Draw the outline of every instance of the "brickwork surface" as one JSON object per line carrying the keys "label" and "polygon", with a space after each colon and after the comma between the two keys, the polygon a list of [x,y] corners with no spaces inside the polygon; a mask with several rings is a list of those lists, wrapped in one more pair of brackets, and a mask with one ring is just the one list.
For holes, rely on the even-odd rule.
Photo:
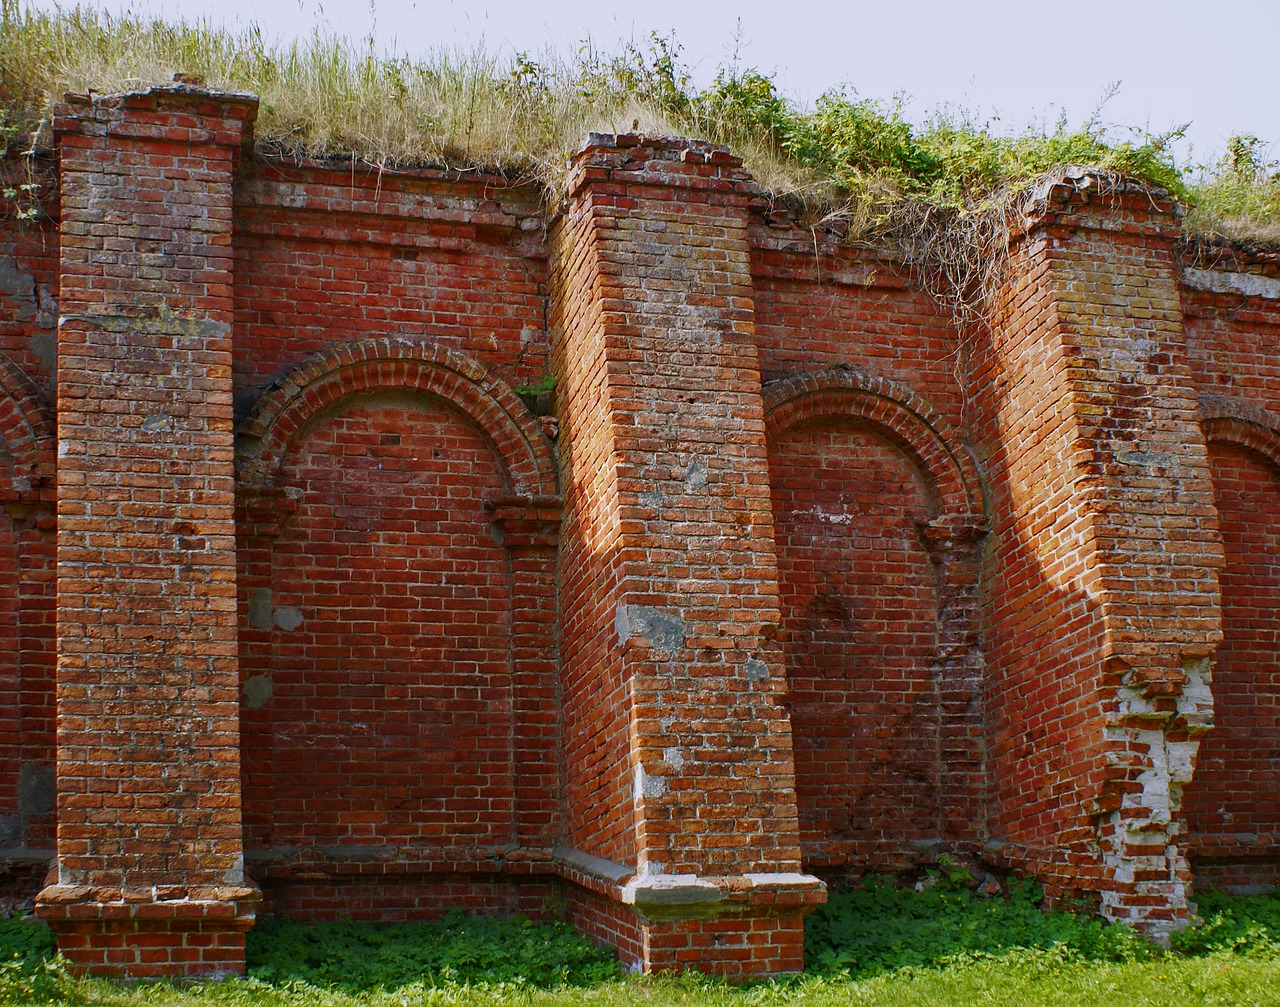
{"label": "brickwork surface", "polygon": [[[67,108],[59,121],[61,202],[60,324],[58,334],[58,822],[56,879],[40,896],[40,911],[60,933],[94,917],[105,920],[63,941],[71,962],[89,968],[130,962],[110,947],[141,918],[167,918],[170,927],[134,972],[235,972],[253,895],[244,881],[240,817],[231,399],[231,170],[250,103],[175,93]],[[191,926],[229,928],[191,956],[176,953]]]}
{"label": "brickwork surface", "polygon": [[1021,197],[990,324],[961,333],[884,249],[852,248],[771,205],[728,151],[698,141],[594,134],[575,160],[568,199],[549,213],[536,186],[440,170],[384,171],[248,156],[254,99],[177,86],[135,96],[70,100],[57,118],[59,206],[47,221],[0,226],[0,910],[38,894],[63,951],[83,970],[134,977],[238,972],[255,912],[392,921],[463,908],[536,914],[553,908],[635,968],[760,975],[802,968],[803,915],[866,870],[914,872],[945,853],[975,868],[1038,875],[1052,898],[1085,895],[1107,915],[1159,934],[1188,922],[1193,882],[1266,889],[1280,877],[1280,786],[1269,756],[1279,727],[1280,260],[1260,253],[1189,246],[1162,195],[1107,177],[1071,171]]}
{"label": "brickwork surface", "polygon": [[1199,860],[1212,861],[1242,856],[1275,858],[1280,850],[1280,774],[1271,755],[1280,744],[1280,658],[1275,641],[1280,640],[1280,464],[1238,443],[1211,441],[1210,452],[1215,492],[1227,559],[1222,581],[1224,641],[1214,661],[1215,730],[1202,741],[1195,776],[1184,793],[1184,812]]}

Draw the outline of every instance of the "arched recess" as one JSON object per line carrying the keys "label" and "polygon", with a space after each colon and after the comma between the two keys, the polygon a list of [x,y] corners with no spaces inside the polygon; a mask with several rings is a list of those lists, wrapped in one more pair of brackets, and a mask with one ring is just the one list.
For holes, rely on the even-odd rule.
{"label": "arched recess", "polygon": [[338,401],[354,395],[384,392],[414,392],[442,399],[466,415],[488,437],[507,468],[513,494],[535,497],[555,495],[555,464],[545,437],[524,403],[506,384],[494,377],[478,361],[429,342],[389,337],[344,344],[316,353],[299,364],[262,396],[239,431],[238,452],[241,477],[246,484],[263,488],[274,480],[287,446],[305,424]]}
{"label": "arched recess", "polygon": [[985,499],[975,463],[948,425],[921,397],[894,382],[842,368],[796,376],[765,387],[765,401],[782,611],[802,845],[808,868],[833,874],[910,866],[935,853],[940,842],[962,853],[979,842],[982,781],[981,654],[975,641],[979,545],[987,524]]}
{"label": "arched recess", "polygon": [[[340,346],[307,359],[264,395],[240,430],[238,457],[242,482],[239,554],[246,840],[256,875],[281,910],[303,918],[328,910],[389,919],[433,910],[446,885],[440,874],[501,871],[513,848],[550,847],[554,828],[556,736],[548,727],[548,697],[554,695],[554,555],[558,504],[550,445],[522,400],[475,361],[430,343],[378,338]],[[314,875],[357,876],[375,885],[321,889],[297,884],[299,862]],[[496,894],[494,908],[515,908]]]}
{"label": "arched recess", "polygon": [[0,501],[33,500],[42,490],[52,490],[56,469],[56,428],[52,411],[37,387],[16,364],[0,352],[0,447],[8,456],[9,465],[0,465]]}
{"label": "arched recess", "polygon": [[1188,828],[1199,883],[1209,887],[1275,885],[1280,879],[1280,438],[1280,417],[1254,404],[1221,396],[1204,396],[1199,402],[1227,565],[1220,573],[1223,640],[1215,655],[1213,672],[1214,728],[1201,740],[1194,777],[1183,793],[1182,812]]}
{"label": "arched recess", "polygon": [[49,844],[52,834],[51,802],[21,796],[20,779],[41,780],[47,792],[54,758],[54,645],[47,613],[53,589],[54,542],[48,518],[55,488],[56,438],[53,414],[39,388],[5,355],[0,352],[0,844],[14,849]]}

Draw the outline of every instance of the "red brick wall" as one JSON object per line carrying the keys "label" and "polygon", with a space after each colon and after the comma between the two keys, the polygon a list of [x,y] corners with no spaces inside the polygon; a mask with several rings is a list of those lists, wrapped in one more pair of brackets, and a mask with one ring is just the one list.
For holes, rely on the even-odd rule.
{"label": "red brick wall", "polygon": [[367,846],[503,846],[514,840],[509,558],[495,540],[484,502],[506,490],[502,471],[480,432],[454,411],[438,402],[354,399],[313,422],[290,446],[277,485],[297,494],[297,509],[273,549],[270,597],[259,595],[255,607],[269,606],[274,623],[270,745],[266,765],[246,767],[265,781],[246,796],[249,807],[271,822],[268,838],[273,845]]}
{"label": "red brick wall", "polygon": [[593,294],[597,280],[591,203],[588,196],[557,221],[552,233],[552,289],[558,296],[551,297],[552,369],[558,378],[555,399],[560,431],[558,455],[564,510],[558,577],[566,844],[588,853],[631,865],[636,857],[628,731],[630,721],[629,698],[619,650],[610,646],[614,610],[620,599],[621,567],[617,463],[606,386],[608,368],[599,305]]}
{"label": "red brick wall", "polygon": [[1179,291],[1183,310],[1189,362],[1199,391],[1240,400],[1275,412],[1280,411],[1280,356],[1275,352],[1280,343],[1280,257],[1276,254],[1246,253],[1225,248],[1191,246],[1180,257]]}
{"label": "red brick wall", "polygon": [[[44,216],[33,222],[19,222],[13,219],[16,207],[0,195],[0,351],[48,398],[53,384],[58,306],[60,246],[55,206],[51,206],[55,193],[50,185],[41,192],[47,210],[55,213],[55,220]],[[26,183],[26,172],[9,162],[0,162],[0,187]]]}
{"label": "red brick wall", "polygon": [[535,385],[548,373],[544,310],[546,275],[541,197],[535,187],[505,185],[496,179],[469,182],[439,171],[397,174],[361,169],[287,166],[257,163],[237,187],[235,219],[235,390],[239,414],[245,413],[266,385],[312,353],[354,339],[391,336],[421,337],[479,360],[512,385]]}
{"label": "red brick wall", "polygon": [[[734,158],[674,144],[622,143],[582,155],[574,189],[575,213],[590,230],[585,279],[598,291],[604,311],[574,334],[604,362],[603,406],[609,421],[611,487],[591,518],[617,521],[618,596],[613,626],[631,696],[631,757],[640,871],[714,875],[796,869],[798,858],[790,800],[791,772],[790,731],[775,697],[780,691],[776,649],[759,627],[777,622],[777,595],[758,371],[752,342],[745,203],[747,181]],[[774,785],[778,793],[751,793],[753,778]],[[581,481],[587,474],[571,468],[564,482]],[[616,517],[606,508],[616,493]]]}
{"label": "red brick wall", "polygon": [[783,642],[788,671],[788,705],[795,737],[797,797],[806,862],[826,867],[846,863],[885,870],[913,860],[922,844],[941,838],[941,789],[938,738],[938,686],[933,667],[938,645],[938,612],[933,569],[916,524],[936,516],[937,507],[920,473],[897,447],[853,419],[826,419],[793,426],[770,445],[774,519],[778,546]]}
{"label": "red brick wall", "polygon": [[1242,848],[1267,847],[1272,857],[1280,853],[1280,768],[1275,761],[1280,745],[1280,469],[1274,461],[1242,445],[1211,441],[1210,457],[1227,563],[1221,574],[1224,640],[1215,657],[1213,677],[1215,728],[1201,743],[1194,780],[1185,789],[1183,805],[1188,827],[1201,862],[1240,854]]}
{"label": "red brick wall", "polygon": [[1280,809],[1276,805],[1267,737],[1274,734],[1275,676],[1267,671],[1280,665],[1280,641],[1267,599],[1276,593],[1277,564],[1274,528],[1277,460],[1280,456],[1280,363],[1275,352],[1280,334],[1280,266],[1276,255],[1228,248],[1190,245],[1181,254],[1180,290],[1190,361],[1201,396],[1201,410],[1209,437],[1215,496],[1226,552],[1226,565],[1221,574],[1224,640],[1214,659],[1214,729],[1202,742],[1195,777],[1185,792],[1184,801],[1198,884],[1249,891],[1273,887],[1280,875]]}
{"label": "red brick wall", "polygon": [[[273,904],[313,913],[347,904],[350,912],[392,912],[383,885],[418,891],[416,913],[434,891],[458,890],[452,875],[545,873],[558,832],[554,628],[554,473],[546,438],[523,402],[478,363],[423,340],[384,339],[356,342],[310,357],[260,401],[242,428],[240,598],[248,830],[255,875],[269,888]],[[516,894],[492,876],[481,885],[494,909],[515,905]]]}
{"label": "red brick wall", "polygon": [[[1054,308],[1042,246],[1016,249],[1010,272],[1026,279],[1006,296],[999,320],[990,333],[980,331],[975,350],[975,387],[991,390],[979,399],[984,468],[991,485],[994,525],[984,585],[988,675],[990,827],[992,837],[1027,848],[1024,854],[1053,887],[1097,884],[1097,868],[1089,864],[1086,849],[1092,830],[1083,810],[1102,729],[1102,710],[1094,660],[1103,630],[1085,586],[1089,571],[1082,529],[1073,523],[1072,488],[1066,470],[1074,424],[1070,414],[1054,406],[1067,363],[1054,335]],[[1077,861],[1065,870],[1050,863],[1054,845]]]}
{"label": "red brick wall", "polygon": [[[6,898],[22,901],[38,891],[53,847],[54,741],[54,529],[52,501],[54,453],[52,412],[48,407],[58,310],[57,299],[59,246],[57,228],[47,218],[19,225],[12,219],[19,207],[0,198],[0,326],[0,508],[0,657],[0,681],[4,682],[0,707],[0,762],[0,842],[9,853],[0,863],[0,912]],[[6,187],[28,183],[26,171],[9,162],[0,168]],[[51,175],[37,179],[49,184]]]}
{"label": "red brick wall", "polygon": [[755,342],[759,348],[761,374],[766,383],[803,372],[841,366],[903,384],[925,398],[953,427],[963,428],[965,394],[958,376],[962,345],[946,312],[913,284],[888,256],[840,245],[821,232],[815,249],[814,233],[783,220],[753,217],[751,265],[755,311]]}
{"label": "red brick wall", "polygon": [[[1177,806],[1210,712],[1206,662],[1220,638],[1216,569],[1223,563],[1205,453],[1182,330],[1175,269],[1159,203],[1107,188],[1098,193],[1068,184],[1041,190],[1040,223],[1021,240],[991,343],[974,352],[997,523],[990,591],[992,836],[1012,845],[1014,858],[1040,859],[1053,884],[1102,888],[1105,912],[1159,930],[1186,919],[1188,872]],[[1101,865],[1090,844],[1101,841]],[[1054,640],[1048,653],[1036,641]]]}
{"label": "red brick wall", "polygon": [[[840,874],[916,865],[943,848],[1044,877],[1052,892],[1097,891],[1109,913],[1158,930],[1186,918],[1185,809],[1203,862],[1235,882],[1265,843],[1223,852],[1227,815],[1251,814],[1249,835],[1264,835],[1270,805],[1228,787],[1264,766],[1233,737],[1267,708],[1238,678],[1276,658],[1257,590],[1271,576],[1259,547],[1278,482],[1257,442],[1214,448],[1214,476],[1228,547],[1216,740],[1179,807],[1210,709],[1206,659],[1218,641],[1217,520],[1200,420],[1277,434],[1280,267],[1266,255],[1175,250],[1176,218],[1151,194],[1073,176],[1025,203],[993,326],[960,335],[887,253],[844,247],[773,212],[727,152],[691,141],[597,136],[579,157],[568,203],[548,219],[536,187],[442,171],[380,172],[320,163],[237,162],[248,101],[176,90],[76,107],[62,120],[62,229],[0,227],[0,686],[0,829],[33,864],[53,836],[45,793],[52,750],[54,653],[60,654],[62,879],[41,901],[81,966],[136,975],[234,970],[252,892],[238,887],[240,769],[249,862],[273,909],[304,917],[430,915],[447,899],[490,910],[535,910],[563,884],[568,916],[638,966],[769,972],[799,964],[802,910],[823,896],[801,865]],[[64,564],[55,641],[53,343],[59,311],[60,542]],[[665,884],[715,892],[707,919],[677,919],[652,900]],[[553,377],[555,418],[536,418],[511,389]],[[231,419],[239,417],[233,603]],[[149,887],[145,924],[124,895]],[[122,887],[116,901],[77,882]]]}
{"label": "red brick wall", "polygon": [[[100,968],[112,963],[113,933],[134,932],[138,904],[162,898],[166,929],[157,958],[139,966],[139,974],[235,971],[244,966],[234,958],[253,915],[237,906],[254,898],[242,879],[235,605],[231,394],[231,171],[251,103],[172,91],[63,108],[58,123],[61,188],[60,324],[58,334],[58,854],[56,882],[41,893],[38,910],[68,939],[64,950],[79,967]],[[166,953],[183,944],[185,932],[211,925],[225,931],[199,962]],[[87,943],[70,939],[91,927]]]}
{"label": "red brick wall", "polygon": [[[0,581],[0,695],[5,697],[4,705],[0,707],[0,839],[6,846],[15,845],[23,839],[18,790],[22,743],[21,720],[23,708],[21,700],[20,629],[18,602],[18,563],[17,540],[10,518],[5,513],[0,519],[0,571],[4,571]],[[8,459],[0,454],[0,463],[8,463]]]}

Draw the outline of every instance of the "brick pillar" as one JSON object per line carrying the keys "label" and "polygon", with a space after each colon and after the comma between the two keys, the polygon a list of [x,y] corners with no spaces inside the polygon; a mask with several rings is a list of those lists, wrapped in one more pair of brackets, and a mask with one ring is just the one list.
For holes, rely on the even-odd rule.
{"label": "brick pillar", "polygon": [[802,967],[802,913],[825,898],[820,881],[801,874],[790,728],[777,629],[780,616],[762,402],[754,335],[745,206],[754,189],[738,160],[715,146],[683,140],[596,134],[575,162],[568,208],[553,232],[552,325],[566,513],[560,555],[567,846],[559,853],[567,874],[586,889],[568,900],[579,925],[618,944],[635,964],[650,970],[691,966],[718,972],[782,972]]}
{"label": "brick pillar", "polygon": [[1186,353],[1172,244],[1179,231],[1172,208],[1159,194],[1111,177],[1072,173],[1046,184],[1022,206],[1022,230],[1013,238],[1011,267],[988,345],[979,351],[976,376],[998,521],[992,554],[988,707],[991,721],[992,834],[1004,838],[1009,860],[1043,875],[1052,890],[1086,887],[1099,892],[1104,913],[1158,935],[1187,922],[1189,873],[1178,815],[1182,788],[1191,776],[1200,733],[1210,725],[1209,659],[1221,636],[1217,572],[1223,561],[1205,447]]}
{"label": "brick pillar", "polygon": [[244,880],[240,812],[231,371],[233,169],[257,103],[250,97],[172,86],[145,93],[68,101],[55,117],[61,172],[61,282],[57,369],[58,456],[58,819],[56,876],[40,895],[37,910],[55,929],[61,951],[77,966],[93,973],[132,976],[224,974],[243,971],[243,932],[251,925],[257,893]]}

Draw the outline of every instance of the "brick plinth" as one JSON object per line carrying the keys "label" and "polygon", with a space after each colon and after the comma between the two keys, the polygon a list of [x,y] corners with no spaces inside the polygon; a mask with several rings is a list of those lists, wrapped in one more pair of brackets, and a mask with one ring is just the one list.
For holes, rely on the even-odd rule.
{"label": "brick plinth", "polygon": [[128,975],[242,972],[244,930],[251,922],[255,891],[245,885],[241,844],[231,379],[232,170],[257,102],[245,96],[208,94],[177,86],[138,94],[71,102],[56,117],[61,177],[61,295],[57,358],[58,426],[58,814],[56,878],[36,903],[70,957],[89,971]]}
{"label": "brick plinth", "polygon": [[39,911],[57,935],[58,949],[76,971],[93,975],[124,978],[217,977],[243,973],[245,933],[253,924],[260,895],[256,887],[185,889],[176,886],[127,889],[108,889],[52,884],[40,892]]}
{"label": "brick plinth", "polygon": [[[686,141],[595,135],[575,163],[569,206],[552,239],[553,360],[557,376],[566,513],[562,575],[565,619],[563,663],[568,842],[580,851],[626,863],[643,886],[650,879],[688,891],[678,897],[699,902],[742,873],[801,878],[790,727],[782,702],[786,679],[776,635],[780,614],[749,265],[746,201],[756,191],[737,160],[720,148]],[[643,968],[725,964],[692,922],[671,920],[641,938]],[[773,959],[747,951],[732,955],[743,971],[785,971],[797,965],[794,953]]]}

